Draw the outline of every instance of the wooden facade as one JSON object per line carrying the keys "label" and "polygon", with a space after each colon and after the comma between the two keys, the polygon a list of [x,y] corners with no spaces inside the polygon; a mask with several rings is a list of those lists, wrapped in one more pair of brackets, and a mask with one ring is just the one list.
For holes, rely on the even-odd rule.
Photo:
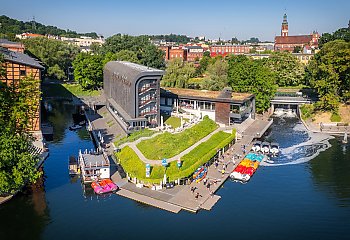
{"label": "wooden facade", "polygon": [[[15,86],[22,79],[27,76],[31,76],[35,78],[36,80],[40,80],[41,78],[41,70],[40,68],[28,65],[15,62],[9,61],[5,59],[5,61],[4,65],[6,69],[6,75],[7,76],[3,77],[0,76],[0,80],[9,86]],[[39,131],[41,130],[40,109],[40,100],[39,100],[37,105],[35,117],[31,120],[30,125],[30,130],[33,131]],[[40,82],[37,87],[40,88]]]}

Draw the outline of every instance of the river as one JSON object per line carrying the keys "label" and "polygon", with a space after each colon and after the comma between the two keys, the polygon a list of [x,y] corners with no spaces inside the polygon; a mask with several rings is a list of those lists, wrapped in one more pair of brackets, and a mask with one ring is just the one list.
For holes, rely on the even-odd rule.
{"label": "river", "polygon": [[37,184],[8,202],[0,206],[0,233],[1,239],[129,239],[280,239],[348,239],[350,226],[350,145],[344,146],[336,139],[325,141],[318,147],[313,144],[303,144],[313,138],[309,136],[302,124],[297,119],[276,119],[267,138],[279,142],[283,153],[269,166],[261,166],[248,184],[242,185],[228,180],[216,194],[223,196],[211,211],[201,211],[195,214],[184,211],[174,214],[112,194],[99,197],[90,191],[84,192],[79,179],[73,179],[68,176],[67,162],[70,155],[76,155],[79,149],[94,148],[86,129],[72,132],[67,129],[72,122],[71,115],[74,109],[71,105],[55,102],[53,106],[53,110],[48,117],[54,126],[54,140],[48,144],[51,153],[43,166],[44,176]]}

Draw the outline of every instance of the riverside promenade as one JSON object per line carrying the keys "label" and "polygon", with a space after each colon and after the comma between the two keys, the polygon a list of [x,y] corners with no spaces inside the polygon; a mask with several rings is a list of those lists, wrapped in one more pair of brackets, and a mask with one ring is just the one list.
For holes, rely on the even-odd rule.
{"label": "riverside promenade", "polygon": [[[249,120],[241,124],[236,124],[229,129],[236,128],[240,139],[234,144],[218,159],[219,164],[216,169],[214,164],[208,167],[207,180],[211,183],[209,188],[201,182],[192,182],[185,185],[177,185],[170,189],[163,188],[159,190],[155,190],[145,187],[139,187],[135,184],[128,181],[122,174],[119,167],[113,172],[111,178],[121,189],[115,194],[149,205],[175,213],[184,210],[196,213],[201,209],[210,210],[219,200],[221,196],[214,194],[220,189],[231,173],[244,157],[242,146],[245,145],[247,153],[251,149],[253,139],[261,137],[272,123],[272,121],[247,119]],[[115,125],[110,122],[112,118],[107,110],[103,109],[96,116],[88,114],[86,115],[91,126],[92,134],[97,141],[97,133],[100,132],[104,139],[106,145],[112,145],[113,140],[113,136],[119,136],[117,131]],[[184,155],[200,143],[196,144],[185,150],[173,158],[178,159],[179,155]],[[112,148],[107,148],[106,150],[111,159],[115,160]],[[205,141],[211,137],[209,135],[201,140],[201,142]],[[223,129],[218,127],[212,134]],[[224,164],[226,166],[224,174],[222,172]],[[139,155],[140,159],[145,156]],[[136,147],[136,142],[132,144]],[[190,189],[195,189],[194,193]],[[234,161],[231,159],[235,156]],[[238,159],[237,155],[241,156]],[[118,165],[115,161],[116,166]]]}

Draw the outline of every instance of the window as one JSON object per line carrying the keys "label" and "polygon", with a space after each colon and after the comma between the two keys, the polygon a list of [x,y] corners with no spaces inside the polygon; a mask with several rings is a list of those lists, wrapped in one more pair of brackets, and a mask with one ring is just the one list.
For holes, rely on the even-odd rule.
{"label": "window", "polygon": [[20,76],[26,76],[26,70],[20,70]]}

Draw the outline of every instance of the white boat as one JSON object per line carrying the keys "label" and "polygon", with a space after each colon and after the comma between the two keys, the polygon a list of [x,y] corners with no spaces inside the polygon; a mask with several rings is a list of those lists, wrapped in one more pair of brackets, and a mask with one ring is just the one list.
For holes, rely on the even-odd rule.
{"label": "white boat", "polygon": [[242,182],[246,182],[250,180],[250,176],[247,174],[242,174],[238,172],[232,172],[230,175],[230,176],[233,180],[237,180]]}
{"label": "white boat", "polygon": [[342,143],[347,144],[348,143],[347,136],[347,132],[345,132],[344,137],[342,141]]}
{"label": "white boat", "polygon": [[270,143],[266,142],[263,142],[261,145],[261,152],[264,154],[269,154],[270,152]]}
{"label": "white boat", "polygon": [[259,152],[261,149],[261,141],[255,141],[253,144],[252,150],[255,152]]}
{"label": "white boat", "polygon": [[272,142],[270,146],[270,153],[273,155],[277,155],[279,152],[279,144],[275,142]]}
{"label": "white boat", "polygon": [[70,126],[69,129],[69,130],[73,130],[71,131],[76,130],[82,128],[82,126],[80,125],[72,125],[74,126]]}

